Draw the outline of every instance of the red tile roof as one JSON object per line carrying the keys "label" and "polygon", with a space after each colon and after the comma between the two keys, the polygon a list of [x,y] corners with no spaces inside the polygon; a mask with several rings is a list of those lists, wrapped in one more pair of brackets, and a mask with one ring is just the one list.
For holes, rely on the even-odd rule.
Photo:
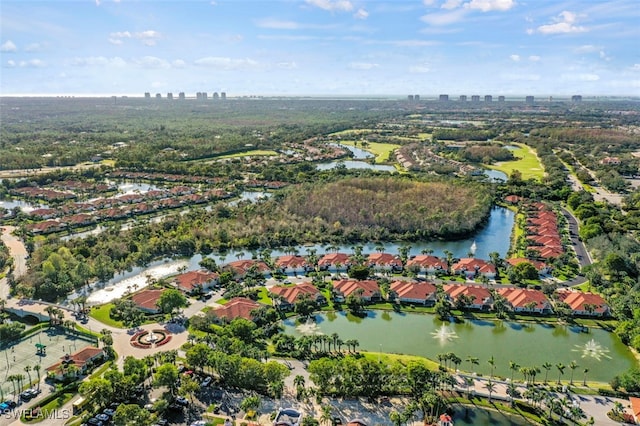
{"label": "red tile roof", "polygon": [[458,262],[452,265],[452,271],[472,271],[476,270],[480,273],[491,273],[496,274],[496,268],[494,265],[487,262],[481,259],[473,258],[461,258]]}
{"label": "red tile roof", "polygon": [[278,258],[275,263],[277,267],[286,268],[291,268],[295,269],[298,268],[302,268],[310,266],[306,259],[302,256],[296,255],[286,255]]}
{"label": "red tile roof", "polygon": [[253,260],[249,259],[240,260],[231,262],[225,265],[232,269],[235,274],[240,275],[245,275],[254,264],[255,264],[260,272],[266,272],[271,271],[269,267],[265,262],[261,261]]}
{"label": "red tile roof", "polygon": [[145,289],[133,295],[130,299],[140,308],[145,309],[151,311],[156,311],[160,309],[157,306],[157,302],[164,290],[162,289]]}
{"label": "red tile roof", "polygon": [[319,259],[318,264],[320,267],[340,264],[344,266],[350,263],[350,256],[344,253],[328,253]]}
{"label": "red tile roof", "polygon": [[473,305],[481,305],[487,300],[491,298],[491,294],[488,288],[480,286],[475,285],[453,284],[447,284],[443,286],[443,290],[449,295],[450,299],[454,301],[458,299],[461,295],[465,295],[473,298]]}
{"label": "red tile roof", "polygon": [[560,300],[568,304],[573,311],[586,311],[585,305],[595,305],[594,313],[603,314],[608,311],[607,303],[600,295],[588,292],[584,292],[569,290],[558,290],[557,294]]}
{"label": "red tile roof", "polygon": [[404,299],[425,300],[430,298],[437,290],[435,284],[428,282],[417,282],[400,280],[394,282],[390,285],[390,289],[394,291],[397,294],[398,298]]}
{"label": "red tile roof", "polygon": [[513,266],[514,266],[521,263],[529,263],[532,265],[539,271],[547,267],[547,265],[543,262],[535,260],[524,258],[511,258],[506,260],[506,262]]}
{"label": "red tile roof", "polygon": [[310,283],[305,282],[292,286],[273,286],[268,290],[272,293],[278,295],[284,298],[288,303],[293,304],[301,297],[305,294],[309,295],[311,299],[315,299],[320,293],[318,289]]}
{"label": "red tile roof", "polygon": [[632,412],[636,419],[636,420],[640,420],[640,398],[634,397],[629,397]]}
{"label": "red tile roof", "polygon": [[515,308],[525,309],[525,306],[531,303],[536,303],[534,309],[545,309],[549,307],[549,301],[545,295],[545,294],[538,290],[525,289],[519,288],[502,288],[497,290],[499,294],[503,296]]}
{"label": "red tile roof", "polygon": [[372,265],[386,266],[388,265],[392,266],[401,267],[402,263],[400,259],[396,256],[388,253],[371,253],[368,257],[368,263]]}
{"label": "red tile roof", "polygon": [[77,368],[82,369],[87,362],[92,359],[100,355],[100,354],[104,354],[104,350],[100,348],[88,346],[70,355],[66,355],[60,358],[62,360],[45,369],[48,371],[54,371],[58,370],[63,363],[71,364],[75,365]]}
{"label": "red tile roof", "polygon": [[232,320],[236,318],[243,318],[249,320],[253,319],[252,318],[251,312],[256,309],[260,308],[262,305],[250,299],[241,297],[235,297],[228,301],[226,304],[211,311],[211,314],[219,318],[227,318],[228,320]]}
{"label": "red tile roof", "polygon": [[448,268],[447,262],[435,256],[429,255],[416,255],[415,257],[407,261],[407,267],[410,267],[416,265],[427,269],[431,268],[438,269],[447,270]]}
{"label": "red tile roof", "polygon": [[362,297],[369,298],[378,293],[379,293],[380,289],[378,283],[374,280],[341,280],[334,283],[334,289],[338,291],[347,297],[361,288],[363,290]]}
{"label": "red tile roof", "polygon": [[202,287],[206,283],[216,280],[219,276],[219,274],[203,270],[198,270],[196,271],[190,271],[179,275],[174,278],[176,285],[181,289],[187,291],[191,291],[198,287]]}

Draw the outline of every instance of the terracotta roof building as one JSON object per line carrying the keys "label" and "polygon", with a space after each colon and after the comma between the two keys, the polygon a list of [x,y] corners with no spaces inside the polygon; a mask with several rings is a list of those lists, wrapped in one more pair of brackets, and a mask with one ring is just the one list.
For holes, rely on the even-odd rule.
{"label": "terracotta roof building", "polygon": [[446,261],[435,256],[429,255],[416,255],[416,256],[408,260],[405,266],[410,269],[414,268],[418,268],[419,272],[424,273],[434,273],[438,271],[442,271],[447,272],[448,268],[448,265]]}
{"label": "terracotta roof building", "polygon": [[495,266],[481,259],[473,258],[461,258],[458,262],[452,265],[451,269],[453,273],[467,276],[469,278],[473,278],[478,275],[483,275],[490,279],[495,278],[497,271]]}
{"label": "terracotta roof building", "polygon": [[309,283],[302,283],[292,286],[274,286],[269,289],[270,292],[275,295],[280,296],[279,298],[274,298],[274,304],[281,309],[291,309],[299,299],[307,295],[309,298],[317,303],[322,304],[326,303],[326,299],[316,287]]}
{"label": "terracotta roof building", "polygon": [[243,277],[250,271],[252,267],[265,276],[270,275],[270,267],[264,262],[262,261],[247,259],[229,262],[224,268],[230,269],[233,273],[235,277]]}
{"label": "terracotta roof building", "polygon": [[568,290],[558,290],[556,293],[559,299],[569,305],[575,315],[596,316],[606,316],[610,315],[610,309],[607,303],[600,295],[588,292],[582,292],[566,289]]}
{"label": "terracotta roof building", "polygon": [[195,271],[191,271],[178,275],[174,278],[174,282],[177,288],[187,293],[194,293],[212,288],[218,281],[219,274],[203,270],[199,270]]}
{"label": "terracotta roof building", "polygon": [[158,313],[161,311],[157,305],[159,299],[164,290],[162,289],[146,289],[141,291],[134,294],[131,299],[136,305],[140,310],[150,313]]}
{"label": "terracotta roof building", "polygon": [[371,253],[368,257],[367,264],[377,270],[402,270],[402,262],[398,256],[387,253]]}
{"label": "terracotta roof building", "polygon": [[502,288],[497,290],[498,293],[506,299],[514,311],[519,312],[524,312],[547,313],[552,312],[552,308],[550,302],[544,293],[538,290],[525,289],[521,288]]}
{"label": "terracotta roof building", "polygon": [[86,373],[89,366],[94,364],[96,361],[100,361],[104,359],[105,353],[103,349],[90,346],[88,346],[72,354],[68,354],[60,358],[62,360],[45,369],[46,371],[55,375],[57,379],[62,379],[67,371],[68,367],[71,365],[75,366],[76,370],[76,375]]}
{"label": "terracotta roof building", "polygon": [[237,318],[243,318],[248,320],[252,320],[252,316],[251,312],[261,307],[262,305],[250,299],[242,297],[235,297],[228,301],[226,304],[214,309],[210,311],[210,314],[218,318],[230,321]]}
{"label": "terracotta roof building", "polygon": [[454,303],[463,295],[473,302],[466,306],[471,309],[489,310],[493,302],[491,293],[487,287],[475,285],[455,284],[448,284],[443,286],[443,290],[447,294],[447,298]]}
{"label": "terracotta roof building", "polygon": [[319,259],[318,264],[319,268],[325,270],[336,271],[340,269],[346,270],[351,264],[350,256],[344,253],[327,253]]}
{"label": "terracotta roof building", "polygon": [[343,301],[351,294],[358,294],[366,301],[378,301],[381,299],[380,288],[376,280],[342,280],[334,282],[334,292],[336,295],[336,300]]}
{"label": "terracotta roof building", "polygon": [[402,303],[411,303],[431,306],[435,304],[437,290],[435,284],[428,282],[421,282],[398,280],[390,284],[390,292],[394,295],[396,300]]}

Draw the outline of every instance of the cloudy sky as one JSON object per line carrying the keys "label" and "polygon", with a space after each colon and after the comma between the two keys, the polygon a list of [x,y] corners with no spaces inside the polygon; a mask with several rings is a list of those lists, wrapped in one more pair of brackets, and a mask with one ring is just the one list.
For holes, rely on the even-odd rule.
{"label": "cloudy sky", "polygon": [[640,95],[640,0],[191,0],[0,0],[0,95],[72,94],[137,95],[184,91],[190,97],[198,91],[226,91],[229,96],[250,95],[375,95],[436,94],[551,95]]}

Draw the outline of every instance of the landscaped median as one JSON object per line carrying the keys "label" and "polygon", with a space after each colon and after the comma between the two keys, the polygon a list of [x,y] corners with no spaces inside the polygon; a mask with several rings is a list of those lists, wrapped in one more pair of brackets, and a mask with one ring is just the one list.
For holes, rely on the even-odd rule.
{"label": "landscaped median", "polygon": [[21,422],[30,424],[39,423],[45,420],[51,420],[56,419],[65,420],[69,419],[73,416],[71,408],[62,409],[62,407],[73,398],[77,391],[78,383],[73,383],[60,389],[46,397],[33,406],[23,410],[20,418]]}

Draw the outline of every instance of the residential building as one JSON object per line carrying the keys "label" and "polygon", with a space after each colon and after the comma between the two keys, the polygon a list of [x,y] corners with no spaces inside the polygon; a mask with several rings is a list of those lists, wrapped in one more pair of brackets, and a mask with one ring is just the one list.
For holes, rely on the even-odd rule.
{"label": "residential building", "polygon": [[316,303],[320,305],[326,304],[327,300],[317,288],[310,283],[302,283],[292,286],[274,286],[269,288],[269,292],[280,297],[274,297],[273,300],[274,306],[282,310],[291,310],[299,299],[307,296]]}
{"label": "residential building", "polygon": [[416,256],[408,260],[406,264],[406,268],[410,270],[417,269],[418,273],[423,275],[428,274],[432,275],[438,272],[448,272],[448,265],[446,261],[435,256],[429,255],[416,255]]}
{"label": "residential building", "polygon": [[483,275],[489,279],[494,279],[497,273],[496,266],[479,258],[462,258],[450,267],[453,274],[464,275],[469,279],[472,279],[479,275]]}
{"label": "residential building", "polygon": [[390,294],[389,299],[394,300],[400,303],[405,303],[418,304],[428,306],[433,306],[436,301],[437,289],[434,283],[428,282],[420,282],[401,280],[393,282],[390,286]]}
{"label": "residential building", "polygon": [[513,311],[518,312],[539,313],[541,314],[554,312],[553,311],[551,304],[545,294],[538,290],[525,289],[521,288],[501,288],[496,291],[506,299]]}
{"label": "residential building", "polygon": [[386,272],[394,271],[398,271],[402,270],[402,262],[400,258],[396,255],[391,254],[387,253],[372,253],[368,256],[367,263],[371,267],[377,272],[388,271]]}
{"label": "residential building", "polygon": [[178,289],[189,294],[196,294],[211,289],[217,285],[219,281],[219,275],[220,274],[204,270],[196,270],[177,275],[173,280],[173,282]]}
{"label": "residential building", "polygon": [[480,100],[480,96],[478,95],[472,95],[471,97],[471,101],[474,102],[479,102]]}
{"label": "residential building", "polygon": [[467,96],[465,95],[460,95],[459,100],[461,102],[466,102],[467,100]]}
{"label": "residential building", "polygon": [[159,299],[164,290],[162,289],[144,289],[139,292],[135,293],[131,298],[133,302],[138,308],[144,312],[154,314],[160,313],[160,308],[156,305]]}
{"label": "residential building", "polygon": [[345,253],[337,253],[328,253],[323,256],[319,259],[318,264],[319,269],[329,271],[333,273],[342,271],[346,271],[351,265],[351,261],[349,255]]}
{"label": "residential building", "polygon": [[279,270],[281,272],[287,275],[303,275],[309,270],[313,269],[313,265],[309,264],[305,257],[297,255],[284,255],[286,256],[281,256],[275,261],[275,265]]}
{"label": "residential building", "polygon": [[492,102],[492,95],[485,95],[484,100],[484,101],[488,103]]}
{"label": "residential building", "polygon": [[574,315],[591,316],[609,316],[611,312],[610,308],[605,300],[598,294],[587,292],[583,292],[567,289],[563,289],[555,291],[559,300],[567,304],[571,308]]}
{"label": "residential building", "polygon": [[526,96],[525,99],[525,103],[529,105],[533,105],[534,103],[534,96]]}
{"label": "residential building", "polygon": [[506,263],[511,266],[515,266],[521,263],[525,262],[531,264],[537,270],[540,275],[548,275],[551,271],[551,266],[542,261],[534,260],[526,258],[509,258],[511,259],[506,259]]}
{"label": "residential building", "polygon": [[270,268],[265,262],[261,261],[248,259],[243,259],[245,260],[240,260],[231,262],[225,265],[222,269],[228,269],[234,274],[234,278],[242,278],[246,275],[251,271],[254,271],[260,273],[266,277],[270,276],[271,272]]}
{"label": "residential building", "polygon": [[349,295],[355,294],[360,296],[365,302],[373,302],[381,300],[380,288],[376,280],[345,280],[347,279],[334,282],[334,297],[339,302],[344,302]]}
{"label": "residential building", "polygon": [[208,314],[227,321],[230,321],[237,318],[243,318],[248,320],[252,320],[252,311],[258,309],[264,305],[247,298],[241,297],[234,297],[225,304],[210,311]]}
{"label": "residential building", "polygon": [[636,423],[640,423],[640,398],[636,397],[629,397],[631,410],[634,419]]}
{"label": "residential building", "polygon": [[447,298],[451,303],[455,304],[460,297],[464,295],[470,303],[466,305],[468,309],[483,310],[489,310],[493,303],[493,299],[491,293],[487,287],[475,285],[455,284],[445,284],[443,289],[447,296]]}
{"label": "residential building", "polygon": [[572,95],[571,100],[571,101],[575,103],[579,103],[582,102],[582,96],[580,95]]}
{"label": "residential building", "polygon": [[446,94],[443,94],[439,95],[439,101],[440,101],[444,102],[449,101],[449,96]]}

